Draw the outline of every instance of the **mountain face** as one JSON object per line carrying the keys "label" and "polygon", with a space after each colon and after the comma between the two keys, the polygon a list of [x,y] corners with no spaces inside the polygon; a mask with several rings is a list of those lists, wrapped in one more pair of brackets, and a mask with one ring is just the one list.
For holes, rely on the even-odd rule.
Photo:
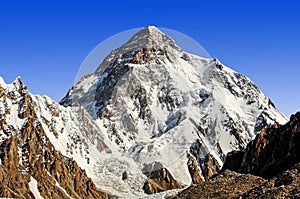
{"label": "mountain face", "polygon": [[[94,165],[92,169],[88,164],[81,164],[82,168],[90,168],[86,170],[98,187],[112,194],[125,197],[129,195],[143,196],[142,188],[147,178],[153,180],[146,175],[157,161],[168,171],[181,186],[188,185],[193,182],[202,182],[218,172],[223,164],[227,152],[234,150],[243,150],[250,141],[267,125],[276,123],[283,124],[287,121],[286,117],[279,112],[268,98],[246,77],[228,68],[214,58],[204,58],[184,52],[171,38],[152,26],[148,26],[140,31],[121,47],[112,51],[99,66],[95,73],[87,75],[72,87],[60,103],[68,109],[74,108],[77,112],[88,113],[86,121],[91,121],[92,125],[97,130],[77,139],[91,139],[91,146],[99,146],[94,149],[98,155],[94,157]],[[125,171],[128,178],[121,180]],[[66,152],[71,157],[75,156]]]}
{"label": "mountain face", "polygon": [[290,121],[282,126],[277,124],[262,130],[253,141],[248,144],[245,150],[241,151],[233,151],[227,154],[226,160],[220,173],[207,181],[199,185],[194,185],[183,191],[176,196],[170,198],[189,198],[187,199],[200,198],[300,198],[300,149],[299,145],[300,139],[300,111],[290,117]]}
{"label": "mountain face", "polygon": [[[94,150],[105,150],[106,146],[102,144],[102,138],[98,135],[96,126],[90,121],[84,125],[84,117],[90,118],[88,114],[76,115],[77,109],[65,109],[46,97],[34,96],[30,94],[26,87],[18,77],[12,84],[6,85],[0,77],[0,178],[1,182],[0,187],[0,196],[7,198],[108,198],[107,194],[100,191],[95,185],[82,168],[89,168],[83,165],[87,165],[91,156],[85,155],[94,147]],[[67,154],[72,153],[77,156],[76,161]],[[94,134],[86,136],[83,134]],[[94,142],[93,146],[89,143]],[[78,125],[79,120],[81,125]]]}

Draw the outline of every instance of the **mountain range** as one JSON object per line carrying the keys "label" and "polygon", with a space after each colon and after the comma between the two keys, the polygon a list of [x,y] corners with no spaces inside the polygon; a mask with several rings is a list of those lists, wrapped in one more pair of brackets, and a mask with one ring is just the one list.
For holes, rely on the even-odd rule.
{"label": "mountain range", "polygon": [[[94,73],[86,75],[69,90],[64,98],[58,103],[48,97],[31,94],[19,78],[9,85],[0,78],[0,176],[2,180],[0,191],[1,197],[33,198],[106,198],[110,197],[131,198],[157,198],[176,193],[192,184],[206,185],[212,179],[220,179],[222,175],[257,175],[259,183],[289,169],[300,160],[295,154],[299,152],[299,148],[288,149],[277,146],[276,143],[291,143],[288,127],[293,120],[283,126],[288,120],[274,105],[271,101],[249,78],[228,68],[215,58],[205,58],[185,52],[168,36],[155,27],[147,26],[134,35],[128,42],[111,52],[98,67]],[[283,154],[294,163],[282,164],[276,159],[267,159],[277,155],[280,160]],[[264,154],[264,150],[272,151],[276,145],[277,152]],[[288,136],[271,137],[278,132]],[[246,174],[228,173],[227,169]],[[296,134],[294,140],[298,140],[300,135]],[[283,168],[275,172],[273,168]]]}

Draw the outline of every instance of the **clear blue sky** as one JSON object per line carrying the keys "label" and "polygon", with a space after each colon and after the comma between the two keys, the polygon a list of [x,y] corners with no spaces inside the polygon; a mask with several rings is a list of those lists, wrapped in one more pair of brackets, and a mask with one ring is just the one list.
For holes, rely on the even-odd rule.
{"label": "clear blue sky", "polygon": [[19,75],[32,93],[46,95],[58,101],[62,98],[73,84],[78,70],[83,60],[94,47],[102,41],[115,34],[130,29],[153,25],[179,31],[191,37],[200,43],[209,53],[213,57],[217,57],[226,65],[237,71],[250,77],[271,99],[280,110],[288,116],[300,109],[300,62],[300,4],[295,1],[242,1],[238,0],[226,1],[160,1],[156,0],[148,1],[12,1],[5,0],[0,2],[0,75],[9,83]]}

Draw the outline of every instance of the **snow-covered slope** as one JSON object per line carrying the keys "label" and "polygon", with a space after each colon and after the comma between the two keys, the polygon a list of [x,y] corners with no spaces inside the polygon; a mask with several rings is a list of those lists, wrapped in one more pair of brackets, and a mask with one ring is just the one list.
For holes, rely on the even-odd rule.
{"label": "snow-covered slope", "polygon": [[[102,154],[100,164],[95,166],[94,174],[100,179],[106,180],[111,177],[110,182],[102,183],[106,190],[113,191],[119,195],[140,191],[141,186],[130,187],[130,183],[117,179],[123,170],[130,172],[130,179],[138,185],[144,178],[140,174],[141,170],[145,171],[145,165],[160,161],[173,175],[181,184],[188,185],[192,182],[188,169],[188,156],[195,158],[204,178],[209,177],[207,173],[207,163],[205,159],[208,154],[216,160],[220,167],[223,163],[225,154],[234,149],[243,149],[250,140],[265,126],[276,122],[283,124],[287,121],[286,117],[278,111],[268,97],[263,94],[253,83],[250,79],[230,69],[214,58],[204,58],[183,52],[170,37],[164,34],[154,27],[148,26],[137,33],[124,45],[110,53],[95,72],[82,78],[68,93],[60,103],[66,107],[72,107],[83,106],[93,119],[95,128],[100,128],[103,138],[113,152],[106,156]],[[42,103],[47,103],[40,97],[36,97]],[[80,107],[74,110],[85,112]],[[120,153],[123,159],[119,159]]]}

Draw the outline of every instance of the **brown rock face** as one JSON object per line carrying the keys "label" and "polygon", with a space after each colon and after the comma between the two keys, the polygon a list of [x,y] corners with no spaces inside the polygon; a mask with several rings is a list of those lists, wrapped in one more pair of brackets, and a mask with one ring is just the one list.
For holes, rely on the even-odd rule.
{"label": "brown rock face", "polygon": [[[224,169],[234,168],[240,168],[241,163],[242,163],[245,152],[241,151],[232,151],[228,153],[227,152],[226,160],[222,168],[222,171],[226,170]],[[235,169],[231,169],[233,170]]]}
{"label": "brown rock face", "polygon": [[197,164],[197,162],[193,156],[189,156],[188,163],[188,169],[192,179],[192,183],[195,184],[200,184],[204,182],[204,181],[201,177],[200,169],[199,168]]}
{"label": "brown rock face", "polygon": [[[34,197],[32,193],[30,191],[28,183],[30,180],[30,176],[25,173],[20,172],[16,166],[17,164],[18,166],[18,150],[14,150],[17,148],[17,144],[16,139],[10,139],[6,141],[6,142],[1,145],[1,157],[3,157],[2,162],[0,166],[0,178],[1,182],[0,187],[0,196],[2,197],[13,198],[32,198]],[[2,154],[5,153],[5,155]]]}
{"label": "brown rock face", "polygon": [[0,196],[3,197],[32,198],[33,196],[28,185],[31,175],[38,183],[39,191],[44,198],[68,198],[65,192],[59,187],[62,187],[66,191],[68,195],[74,198],[106,198],[106,195],[98,190],[90,179],[86,175],[84,170],[80,169],[76,162],[63,156],[55,150],[53,146],[47,138],[41,126],[37,125],[33,119],[30,118],[19,134],[14,135],[9,139],[3,142],[0,147],[2,165],[0,165],[0,179],[3,179],[0,188]]}
{"label": "brown rock face", "polygon": [[149,62],[150,60],[156,58],[153,56],[157,53],[163,54],[164,53],[161,49],[151,48],[143,48],[139,50],[135,55],[133,61],[133,63],[138,64],[142,64],[146,62]]}
{"label": "brown rock face", "polygon": [[[5,119],[1,120],[0,125],[0,132],[4,134],[0,136],[10,136],[0,144],[0,197],[11,198],[34,198],[34,195],[31,191],[29,184],[33,177],[37,182],[37,187],[42,197],[47,198],[108,198],[106,194],[98,190],[92,181],[87,176],[84,170],[79,167],[76,162],[69,158],[63,156],[60,152],[56,151],[53,145],[47,137],[43,128],[36,116],[31,97],[21,85],[21,97],[19,105],[19,113],[17,117],[21,119],[26,119],[21,129],[17,130],[6,124]],[[6,99],[2,94],[3,100]]]}
{"label": "brown rock face", "polygon": [[147,194],[151,194],[160,192],[173,189],[178,189],[183,187],[173,178],[173,177],[169,171],[165,168],[161,168],[161,169],[151,172],[149,177],[145,183],[143,188]]}
{"label": "brown rock face", "polygon": [[[190,156],[194,157],[196,160],[196,162],[201,170],[201,171],[205,181],[206,180],[208,179],[219,172],[221,167],[218,162],[214,157],[214,156],[209,153],[208,152],[205,156],[203,155],[201,151],[205,151],[205,149],[199,140],[198,140],[191,146],[190,151]],[[193,180],[193,175],[191,175],[191,176]],[[192,174],[191,172],[190,170],[190,174]]]}
{"label": "brown rock face", "polygon": [[220,168],[220,166],[216,159],[210,154],[208,154],[205,156],[204,163],[203,174],[206,180],[208,179],[219,172]]}
{"label": "brown rock face", "polygon": [[238,152],[229,154],[227,158],[223,167],[223,170],[228,169],[242,173],[249,173],[267,178],[271,178],[277,174],[283,171],[288,169],[295,164],[300,162],[300,111],[294,115],[292,115],[289,122],[283,126],[275,125],[269,128],[262,130],[260,134],[252,141],[248,144],[244,152]]}

